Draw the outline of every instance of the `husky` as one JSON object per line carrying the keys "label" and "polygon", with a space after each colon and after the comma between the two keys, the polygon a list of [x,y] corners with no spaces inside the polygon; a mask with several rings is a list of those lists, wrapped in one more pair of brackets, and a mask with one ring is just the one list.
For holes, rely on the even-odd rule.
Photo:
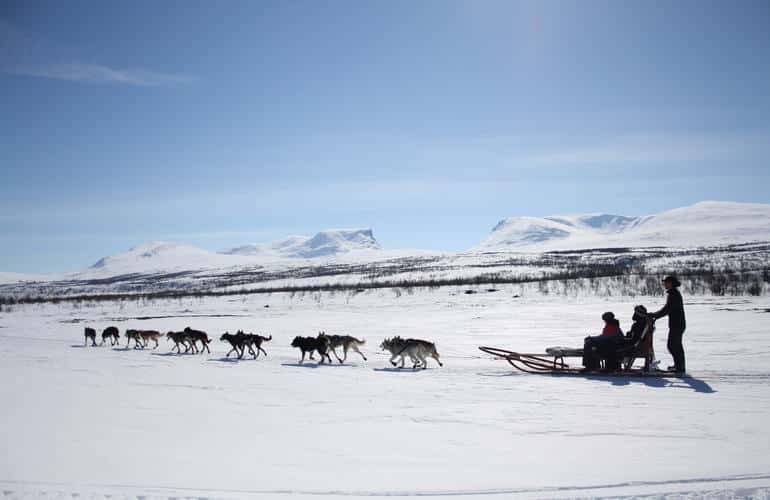
{"label": "husky", "polygon": [[261,347],[263,342],[272,340],[272,335],[265,337],[258,334],[246,334],[244,340],[244,345],[249,348],[250,354],[256,359],[258,356],[260,351],[264,353],[265,357],[267,355],[266,351]]}
{"label": "husky", "polygon": [[154,350],[159,346],[158,340],[161,336],[160,332],[153,330],[139,330],[138,333],[139,336],[142,340],[143,344],[142,348],[147,346],[151,340],[155,342]]}
{"label": "husky", "polygon": [[417,369],[420,365],[423,369],[427,368],[427,362],[426,357],[429,356],[435,359],[440,366],[443,366],[440,360],[434,344],[425,340],[415,339],[402,339],[398,336],[391,339],[385,339],[381,345],[382,350],[387,350],[391,352],[392,356],[390,361],[393,366],[397,366],[396,359],[401,357],[401,364],[400,368],[404,368],[405,356],[408,356],[413,363],[413,369]]}
{"label": "husky", "polygon": [[400,356],[401,364],[399,368],[403,368],[405,363],[405,354],[409,356],[413,364],[413,368],[418,367],[419,360],[414,356],[412,352],[404,352],[404,348],[406,347],[407,339],[402,339],[399,335],[390,339],[384,339],[380,345],[380,349],[389,351],[392,355],[390,361],[393,366],[398,366],[396,361]]}
{"label": "husky", "polygon": [[140,336],[140,332],[134,329],[126,329],[125,334],[127,341],[126,347],[130,347],[130,341],[133,340],[135,341],[134,349],[144,348],[145,346],[142,341]]}
{"label": "husky", "polygon": [[193,348],[193,352],[197,354],[198,350],[196,346],[196,342],[200,341],[202,345],[199,351],[202,353],[204,349],[210,353],[210,350],[208,346],[210,340],[206,332],[201,331],[192,329],[189,327],[184,328],[184,332],[189,338]]}
{"label": "husky", "polygon": [[[226,357],[230,357],[229,356],[234,350],[239,359],[241,359],[244,353],[245,347],[245,339],[246,335],[242,331],[238,330],[235,334],[230,334],[226,332],[220,336],[220,341],[227,342],[231,345],[232,349],[227,353]],[[251,350],[251,347],[248,348]]]}
{"label": "husky", "polygon": [[303,363],[305,358],[305,354],[309,352],[310,354],[309,359],[314,359],[313,356],[314,351],[317,351],[321,357],[319,364],[323,363],[326,357],[331,364],[331,359],[328,354],[329,346],[329,338],[322,332],[321,331],[317,337],[304,337],[298,336],[293,339],[291,346],[301,349],[302,357],[299,363]]}
{"label": "husky", "polygon": [[100,345],[103,345],[109,337],[112,347],[113,346],[119,343],[119,332],[118,328],[114,326],[111,326],[104,329],[101,335],[102,336],[102,340]]}
{"label": "husky", "polygon": [[94,328],[86,327],[85,326],[84,333],[85,338],[84,345],[88,345],[88,340],[90,339],[92,343],[92,347],[97,345],[95,341],[96,335],[96,331]]}
{"label": "husky", "polygon": [[444,366],[440,360],[434,343],[428,341],[417,339],[407,339],[406,344],[401,352],[406,352],[410,358],[416,357],[419,361],[423,369],[427,369],[427,361],[426,357],[432,357],[440,366]]}
{"label": "husky", "polygon": [[178,332],[170,331],[166,333],[167,340],[173,341],[175,345],[172,348],[172,352],[175,348],[180,355],[181,351],[180,345],[185,346],[185,354],[189,351],[190,347],[189,343],[193,340],[190,337],[186,332],[182,331]]}
{"label": "husky", "polygon": [[[327,335],[329,342],[329,349],[336,357],[340,364],[344,363],[346,360],[348,352],[351,349],[361,355],[365,362],[367,360],[366,356],[359,350],[358,346],[365,344],[365,340],[360,340],[354,337],[347,335]],[[337,347],[342,347],[343,351],[343,357],[341,360],[336,351]]]}

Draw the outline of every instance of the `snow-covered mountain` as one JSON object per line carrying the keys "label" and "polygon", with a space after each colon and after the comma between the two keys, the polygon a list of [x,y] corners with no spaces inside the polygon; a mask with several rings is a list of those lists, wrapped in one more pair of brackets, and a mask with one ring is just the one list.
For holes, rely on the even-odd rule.
{"label": "snow-covered mountain", "polygon": [[485,240],[475,247],[472,251],[541,251],[620,247],[683,247],[710,246],[761,241],[770,241],[770,205],[727,202],[707,201],[653,215],[635,217],[601,214],[554,216],[544,217],[513,217],[500,221]]}
{"label": "snow-covered mountain", "polygon": [[151,242],[131,248],[126,252],[103,258],[80,274],[100,274],[111,275],[152,272],[156,271],[161,272],[181,270],[190,270],[215,267],[223,267],[240,263],[241,260],[234,261],[232,257],[222,255],[192,246],[166,242]]}
{"label": "snow-covered mountain", "polygon": [[274,243],[256,244],[241,246],[220,252],[227,255],[256,256],[284,257],[289,258],[311,258],[338,255],[363,250],[381,250],[380,246],[374,237],[371,229],[343,229],[322,231],[311,237],[303,236],[292,236],[284,240]]}
{"label": "snow-covered mountain", "polygon": [[214,252],[187,245],[165,242],[151,242],[134,247],[125,252],[103,258],[87,269],[74,275],[77,278],[85,278],[140,273],[167,272],[223,268],[242,265],[256,265],[269,261],[343,256],[365,251],[380,251],[380,247],[374,237],[371,229],[343,229],[322,231],[313,236],[292,236],[279,242],[247,245],[238,247],[221,252]]}

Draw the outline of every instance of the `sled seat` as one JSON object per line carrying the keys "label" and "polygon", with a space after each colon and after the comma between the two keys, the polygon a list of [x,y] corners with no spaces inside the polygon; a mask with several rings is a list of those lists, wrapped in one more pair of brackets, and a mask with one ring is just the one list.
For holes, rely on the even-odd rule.
{"label": "sled seat", "polygon": [[556,347],[550,347],[545,350],[546,354],[556,357],[583,357],[583,348],[576,348],[562,347],[558,346]]}
{"label": "sled seat", "polygon": [[566,367],[567,365],[563,359],[567,357],[583,357],[583,348],[573,348],[557,346],[555,347],[550,347],[545,349],[546,354],[553,357],[553,364],[554,368],[559,367]]}

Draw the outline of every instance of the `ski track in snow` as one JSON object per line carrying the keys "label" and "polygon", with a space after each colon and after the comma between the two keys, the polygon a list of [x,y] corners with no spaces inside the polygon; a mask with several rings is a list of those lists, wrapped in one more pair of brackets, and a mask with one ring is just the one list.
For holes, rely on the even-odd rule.
{"label": "ski track in snow", "polygon": [[[320,300],[279,294],[236,301],[213,298],[187,300],[185,312],[177,314],[180,303],[122,304],[121,317],[142,318],[120,323],[118,327],[176,330],[188,325],[208,331],[213,338],[210,355],[178,355],[164,340],[158,349],[126,349],[123,335],[120,346],[83,347],[83,326],[94,326],[99,334],[116,316],[115,306],[104,302],[90,308],[68,304],[18,306],[0,317],[0,374],[7,383],[0,385],[0,449],[0,498],[176,498],[367,497],[666,498],[770,498],[770,439],[766,430],[770,415],[770,343],[764,318],[754,311],[770,306],[768,298],[747,299],[742,311],[721,311],[731,298],[685,297],[689,326],[684,338],[691,378],[676,379],[524,375],[477,350],[479,344],[539,353],[548,345],[579,345],[586,333],[600,329],[602,311],[614,310],[625,327],[636,302],[659,308],[660,297],[625,299],[513,297],[508,293],[467,296],[449,288],[398,296],[382,291],[347,297],[324,294]],[[364,337],[367,362],[351,351],[345,365],[298,364],[299,353],[288,345],[294,335],[314,335],[318,330]],[[435,340],[444,368],[429,360],[429,370],[394,369],[378,346],[383,337],[398,335]],[[265,346],[268,357],[232,359],[218,335],[240,328],[274,336]],[[655,350],[664,365],[669,363],[663,319],[655,336]],[[62,323],[76,316],[83,322]]]}

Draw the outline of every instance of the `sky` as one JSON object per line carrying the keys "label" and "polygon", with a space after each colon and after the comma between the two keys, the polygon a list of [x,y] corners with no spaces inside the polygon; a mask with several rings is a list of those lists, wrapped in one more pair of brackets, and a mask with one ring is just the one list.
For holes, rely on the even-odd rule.
{"label": "sky", "polygon": [[770,3],[766,1],[583,1],[411,0],[82,2],[0,1],[0,272],[42,273],[81,270],[101,258],[150,241],[171,241],[216,250],[328,229],[370,227],[383,247],[462,251],[477,245],[501,218],[596,212],[641,216],[706,200],[770,203]]}

